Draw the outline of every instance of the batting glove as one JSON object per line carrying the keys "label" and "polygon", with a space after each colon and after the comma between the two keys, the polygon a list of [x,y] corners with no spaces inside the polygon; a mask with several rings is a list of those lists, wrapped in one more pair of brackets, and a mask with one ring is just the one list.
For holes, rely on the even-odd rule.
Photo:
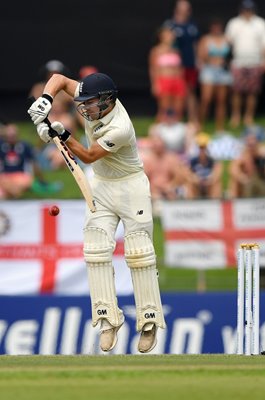
{"label": "batting glove", "polygon": [[51,126],[52,129],[57,132],[58,136],[61,140],[65,142],[69,139],[71,135],[69,131],[65,130],[64,126],[61,122],[57,121],[56,121],[52,123]]}
{"label": "batting glove", "polygon": [[34,124],[37,125],[44,121],[44,120],[48,115],[51,109],[53,100],[52,96],[51,96],[47,94],[43,94],[43,96],[38,98],[31,106],[28,110],[28,112]]}
{"label": "batting glove", "polygon": [[37,131],[40,138],[40,139],[46,143],[49,143],[51,140],[51,136],[49,134],[49,126],[45,123],[41,123],[37,125]]}

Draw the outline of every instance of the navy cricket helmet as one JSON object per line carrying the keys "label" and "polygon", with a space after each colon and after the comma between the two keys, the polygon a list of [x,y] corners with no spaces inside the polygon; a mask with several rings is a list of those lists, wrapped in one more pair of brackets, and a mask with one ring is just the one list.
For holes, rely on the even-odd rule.
{"label": "navy cricket helmet", "polygon": [[[79,85],[79,95],[73,99],[81,103],[77,106],[77,110],[83,117],[89,121],[102,118],[102,112],[108,109],[111,109],[111,105],[115,104],[117,97],[117,88],[115,84],[111,78],[107,75],[102,73],[94,73],[89,75],[82,79]],[[91,99],[98,99],[97,104],[99,111],[91,111],[92,105],[86,105],[85,102]]]}
{"label": "navy cricket helmet", "polygon": [[103,73],[94,73],[87,76],[80,82],[79,91],[79,95],[73,99],[76,101],[81,102],[94,98],[98,98],[101,100],[103,100],[102,96],[106,97],[112,96],[112,100],[115,101],[117,97],[117,88],[115,84],[111,78],[107,75]]}

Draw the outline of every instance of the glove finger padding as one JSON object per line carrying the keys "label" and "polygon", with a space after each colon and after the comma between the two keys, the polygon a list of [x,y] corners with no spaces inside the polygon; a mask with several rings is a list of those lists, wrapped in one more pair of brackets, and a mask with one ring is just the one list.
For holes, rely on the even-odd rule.
{"label": "glove finger padding", "polygon": [[40,138],[40,139],[46,143],[49,143],[51,140],[51,138],[49,134],[49,126],[45,123],[41,123],[37,125],[37,131]]}
{"label": "glove finger padding", "polygon": [[59,121],[55,121],[51,124],[51,128],[57,132],[59,136],[63,134],[65,131],[64,125],[60,122]]}
{"label": "glove finger padding", "polygon": [[70,138],[71,135],[69,131],[65,130],[64,126],[61,122],[57,121],[55,121],[51,124],[51,128],[56,131],[60,139],[65,142],[66,141]]}
{"label": "glove finger padding", "polygon": [[38,98],[31,106],[28,110],[28,112],[31,118],[35,125],[37,125],[43,121],[48,115],[51,109],[52,105],[53,98],[49,95],[45,94],[43,96]]}

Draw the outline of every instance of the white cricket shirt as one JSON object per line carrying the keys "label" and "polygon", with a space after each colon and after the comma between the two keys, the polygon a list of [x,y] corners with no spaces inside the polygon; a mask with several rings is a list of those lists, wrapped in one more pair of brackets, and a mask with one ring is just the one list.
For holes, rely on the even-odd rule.
{"label": "white cricket shirt", "polygon": [[95,175],[104,179],[120,179],[132,174],[133,174],[143,171],[143,164],[139,157],[137,147],[135,131],[131,121],[125,109],[119,100],[117,98],[116,104],[112,111],[102,118],[95,121],[85,121],[85,130],[87,139],[89,144],[97,141],[99,145],[109,152],[109,154],[91,164]]}

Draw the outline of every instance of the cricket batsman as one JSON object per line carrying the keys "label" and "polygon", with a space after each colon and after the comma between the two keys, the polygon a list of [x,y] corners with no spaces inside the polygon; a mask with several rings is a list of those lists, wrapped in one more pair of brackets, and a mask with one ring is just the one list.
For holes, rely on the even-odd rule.
{"label": "cricket batsman", "polygon": [[153,224],[149,181],[143,170],[143,164],[138,155],[135,132],[131,121],[125,109],[117,97],[117,86],[107,74],[95,73],[85,77],[80,83],[60,74],[54,74],[46,84],[43,95],[32,104],[28,111],[40,137],[46,143],[50,142],[49,127],[44,121],[51,109],[54,97],[61,91],[67,92],[77,104],[77,110],[85,118],[85,132],[90,147],[85,147],[72,137],[60,122],[54,122],[51,126],[75,156],[85,163],[92,164],[94,175],[91,184],[97,211],[93,214],[87,207],[84,231],[84,257],[87,266],[92,308],[92,323],[94,327],[100,322],[100,348],[106,352],[112,350],[117,342],[117,333],[125,321],[123,313],[118,306],[114,280],[114,269],[112,265],[112,255],[115,248],[115,234],[119,221],[123,222],[125,233],[124,241],[126,262],[131,271],[136,309],[136,329],[140,334],[138,346],[139,353],[148,353],[156,346],[157,328],[165,328],[165,324],[159,290],[155,253],[152,240]]}

